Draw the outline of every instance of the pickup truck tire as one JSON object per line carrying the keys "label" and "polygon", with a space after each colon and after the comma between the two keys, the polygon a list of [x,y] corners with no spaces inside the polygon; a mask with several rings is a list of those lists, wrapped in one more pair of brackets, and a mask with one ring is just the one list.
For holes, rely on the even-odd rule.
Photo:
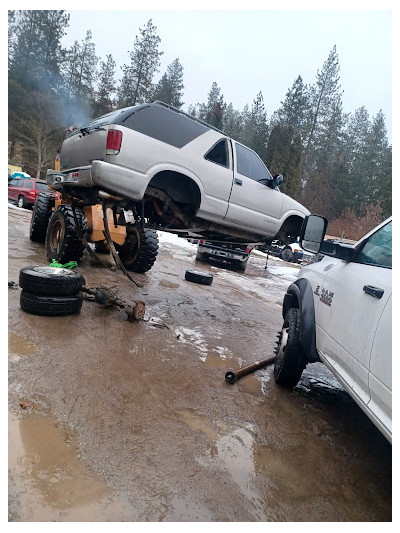
{"label": "pickup truck tire", "polygon": [[30,226],[30,239],[34,242],[44,243],[45,242],[48,223],[52,213],[52,209],[55,204],[54,196],[48,192],[41,192],[37,197],[34,206]]}
{"label": "pickup truck tire", "polygon": [[290,308],[286,314],[281,332],[278,335],[277,345],[275,351],[276,356],[274,368],[274,378],[276,383],[284,387],[293,388],[298,382],[306,365],[303,356],[302,349],[300,344],[301,332],[301,317],[299,309],[295,308]]}
{"label": "pickup truck tire", "polygon": [[208,254],[201,252],[197,251],[196,255],[195,260],[201,262],[206,262],[210,259],[209,258]]}
{"label": "pickup truck tire", "polygon": [[60,268],[56,268],[49,266],[34,266],[20,269],[19,280],[19,286],[28,293],[41,296],[64,296],[75,295],[81,291],[85,281],[83,276],[68,269]]}
{"label": "pickup truck tire", "polygon": [[192,269],[188,269],[185,273],[185,280],[196,283],[206,285],[211,285],[213,280],[213,275],[206,272],[194,270]]}
{"label": "pickup truck tire", "polygon": [[158,252],[159,245],[157,232],[155,230],[147,228],[142,228],[140,224],[130,228],[124,244],[119,249],[119,257],[126,269],[138,273],[144,273],[152,268],[155,262]]}
{"label": "pickup truck tire", "polygon": [[293,260],[293,253],[289,246],[287,247],[282,250],[281,254],[280,254],[282,259],[287,262],[292,262]]}
{"label": "pickup truck tire", "polygon": [[65,296],[46,296],[34,295],[22,290],[20,296],[20,305],[23,310],[29,313],[42,316],[63,316],[78,313],[82,306],[83,298],[82,291],[75,295]]}
{"label": "pickup truck tire", "polygon": [[[50,260],[54,259],[61,263],[66,263],[70,261],[79,261],[83,255],[84,247],[75,229],[75,220],[73,214],[72,207],[68,205],[60,205],[54,211],[49,221],[46,234],[46,241],[45,241],[47,256]],[[75,209],[81,232],[86,236],[87,230],[87,220],[84,212],[80,209]]]}

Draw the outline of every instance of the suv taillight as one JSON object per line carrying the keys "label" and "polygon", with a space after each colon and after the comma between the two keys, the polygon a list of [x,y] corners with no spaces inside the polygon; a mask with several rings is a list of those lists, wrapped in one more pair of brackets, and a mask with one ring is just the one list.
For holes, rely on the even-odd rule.
{"label": "suv taillight", "polygon": [[122,132],[118,130],[109,130],[108,133],[107,137],[106,154],[109,155],[115,155],[119,153],[121,147],[122,139]]}

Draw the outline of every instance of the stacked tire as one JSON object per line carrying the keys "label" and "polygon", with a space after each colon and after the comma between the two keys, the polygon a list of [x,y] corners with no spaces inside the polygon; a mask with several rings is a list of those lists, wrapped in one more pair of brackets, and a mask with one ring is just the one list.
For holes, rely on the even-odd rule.
{"label": "stacked tire", "polygon": [[68,269],[45,266],[32,266],[30,267],[21,269],[19,277],[19,285],[22,290],[20,296],[20,305],[23,310],[29,313],[42,316],[61,316],[74,314],[79,312],[82,306],[83,299],[82,288],[85,284],[85,280],[83,276]]}

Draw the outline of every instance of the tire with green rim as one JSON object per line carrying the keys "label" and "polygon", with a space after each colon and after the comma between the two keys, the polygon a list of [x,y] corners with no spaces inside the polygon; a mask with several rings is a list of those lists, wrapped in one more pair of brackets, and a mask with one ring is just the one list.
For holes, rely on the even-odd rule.
{"label": "tire with green rim", "polygon": [[[71,205],[60,205],[54,211],[49,221],[46,234],[46,249],[48,260],[54,259],[62,264],[71,261],[79,261],[83,255],[84,247],[76,231],[75,222]],[[87,220],[84,213],[81,209],[75,208],[76,214],[80,227],[81,232],[86,236],[87,230]]]}
{"label": "tire with green rim", "polygon": [[290,308],[285,317],[282,329],[278,335],[277,345],[275,349],[276,358],[274,368],[274,378],[276,383],[284,387],[293,388],[298,382],[306,365],[300,343],[301,335],[301,317],[299,309],[295,308]]}

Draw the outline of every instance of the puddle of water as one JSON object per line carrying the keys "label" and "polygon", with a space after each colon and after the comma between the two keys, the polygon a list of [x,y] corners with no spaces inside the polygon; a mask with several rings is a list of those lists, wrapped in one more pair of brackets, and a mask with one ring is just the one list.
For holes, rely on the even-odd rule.
{"label": "puddle of water", "polygon": [[10,501],[11,515],[15,514],[14,520],[30,521],[53,520],[67,512],[74,517],[81,516],[84,521],[94,521],[101,520],[98,515],[98,510],[90,507],[111,494],[110,490],[99,477],[92,473],[77,457],[77,438],[73,431],[51,419],[32,412],[21,420],[9,420],[9,450],[10,490]]}
{"label": "puddle of water", "polygon": [[27,339],[13,332],[9,332],[8,337],[9,354],[9,358],[16,355],[19,356],[23,356],[35,354],[38,352],[39,347]]}
{"label": "puddle of water", "polygon": [[173,410],[177,415],[188,427],[194,431],[200,431],[206,435],[212,440],[215,441],[219,436],[216,430],[212,427],[211,422],[209,418],[203,415],[198,414],[194,410],[190,409],[184,409],[180,410]]}

